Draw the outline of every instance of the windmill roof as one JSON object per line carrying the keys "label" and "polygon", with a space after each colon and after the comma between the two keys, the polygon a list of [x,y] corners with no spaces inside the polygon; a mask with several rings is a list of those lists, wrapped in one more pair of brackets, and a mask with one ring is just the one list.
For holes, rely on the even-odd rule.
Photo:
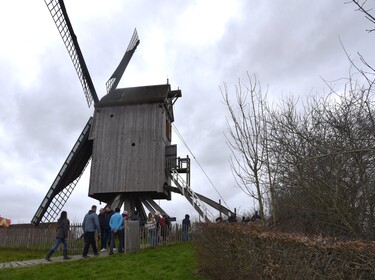
{"label": "windmill roof", "polygon": [[[112,93],[105,95],[99,102],[94,105],[97,108],[112,106],[130,105],[134,104],[155,103],[159,103],[164,101],[168,98],[172,98],[177,92],[175,91],[171,91],[169,84],[164,84],[160,85],[155,85],[135,87],[131,87],[127,88],[117,89]],[[181,95],[180,91],[176,91],[180,94],[176,97],[182,96]]]}

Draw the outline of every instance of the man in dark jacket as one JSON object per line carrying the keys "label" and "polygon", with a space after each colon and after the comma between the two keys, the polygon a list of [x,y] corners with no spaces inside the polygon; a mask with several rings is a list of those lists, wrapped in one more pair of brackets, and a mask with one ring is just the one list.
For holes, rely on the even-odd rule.
{"label": "man in dark jacket", "polygon": [[104,242],[104,246],[101,251],[106,251],[107,244],[110,245],[111,239],[111,230],[109,225],[110,219],[114,212],[109,205],[107,205],[104,210],[104,231],[102,235],[103,236],[102,245]]}
{"label": "man in dark jacket", "polygon": [[101,235],[100,233],[101,247],[101,251],[106,251],[106,240],[104,239],[105,225],[106,224],[105,217],[105,212],[104,208],[100,208],[98,216],[100,229]]}
{"label": "man in dark jacket", "polygon": [[99,235],[100,233],[100,228],[99,221],[98,217],[96,213],[97,208],[94,204],[90,210],[85,216],[83,222],[82,227],[84,231],[84,237],[85,245],[83,251],[83,257],[85,258],[89,257],[87,256],[89,249],[90,245],[91,246],[94,253],[94,255],[99,255],[97,246],[96,245],[95,234],[97,231]]}

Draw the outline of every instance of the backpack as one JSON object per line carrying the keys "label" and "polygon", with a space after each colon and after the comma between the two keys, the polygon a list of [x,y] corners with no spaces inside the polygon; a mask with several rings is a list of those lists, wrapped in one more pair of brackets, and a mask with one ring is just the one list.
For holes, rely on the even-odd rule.
{"label": "backpack", "polygon": [[160,218],[159,223],[159,224],[161,227],[165,226],[165,219],[164,218]]}

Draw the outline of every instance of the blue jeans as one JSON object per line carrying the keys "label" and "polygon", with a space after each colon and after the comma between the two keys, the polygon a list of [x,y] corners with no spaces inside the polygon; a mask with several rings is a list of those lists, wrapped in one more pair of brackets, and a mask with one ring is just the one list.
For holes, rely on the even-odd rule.
{"label": "blue jeans", "polygon": [[156,232],[157,232],[155,228],[150,228],[149,231],[149,238],[150,246],[156,246],[157,240],[157,236]]}
{"label": "blue jeans", "polygon": [[63,243],[63,250],[67,250],[68,247],[67,240],[63,238],[56,238],[56,242],[55,243],[50,250],[54,251],[58,248],[61,243]]}
{"label": "blue jeans", "polygon": [[101,233],[102,235],[101,249],[105,248],[107,247],[107,243],[110,242],[111,232],[111,230],[109,229],[103,229]]}

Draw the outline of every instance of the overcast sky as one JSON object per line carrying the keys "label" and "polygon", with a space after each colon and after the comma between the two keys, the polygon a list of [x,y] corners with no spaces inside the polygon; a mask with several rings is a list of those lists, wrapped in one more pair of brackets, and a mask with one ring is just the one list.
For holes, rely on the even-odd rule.
{"label": "overcast sky", "polygon": [[[304,96],[312,92],[328,92],[321,77],[331,80],[347,77],[350,65],[341,45],[340,39],[349,54],[358,61],[356,53],[360,53],[375,66],[374,35],[365,31],[373,28],[363,15],[355,11],[355,7],[344,0],[225,1],[121,1],[65,0],[66,7],[96,89],[100,99],[105,93],[105,84],[119,62],[136,27],[141,41],[118,87],[139,86],[166,83],[168,78],[173,89],[181,88],[182,96],[175,105],[175,125],[187,143],[192,155],[175,134],[173,140],[178,146],[178,155],[195,157],[214,185],[213,187],[194,159],[192,161],[191,188],[215,200],[222,197],[231,209],[236,208],[240,212],[253,210],[253,201],[237,188],[228,162],[230,155],[224,134],[226,130],[225,119],[226,113],[219,87],[227,83],[231,97],[235,96],[235,86],[240,78],[245,84],[247,73],[256,74],[263,87],[269,87],[269,98],[274,102],[287,95]],[[88,119],[93,113],[93,108],[88,108],[82,89],[68,54],[47,8],[42,0],[21,0],[17,1],[0,1],[0,88],[2,100],[0,106],[0,215],[11,219],[13,223],[29,223],[57,174]],[[88,198],[88,169],[65,206],[71,221],[80,222],[92,204],[99,205],[98,201]],[[174,193],[172,201],[160,201],[160,205],[172,216],[180,218],[186,213],[196,216],[186,200]],[[368,4],[374,8],[374,0]]]}

